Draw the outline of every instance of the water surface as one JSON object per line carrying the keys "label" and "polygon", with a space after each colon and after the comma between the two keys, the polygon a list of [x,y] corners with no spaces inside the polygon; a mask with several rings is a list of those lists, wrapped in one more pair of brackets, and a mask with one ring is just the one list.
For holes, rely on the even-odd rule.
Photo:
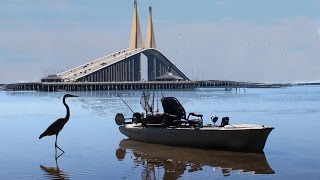
{"label": "water surface", "polygon": [[[230,116],[230,123],[254,123],[274,126],[275,130],[271,132],[264,150],[264,154],[243,153],[175,147],[142,143],[131,141],[120,133],[117,126],[114,122],[114,115],[120,111],[129,117],[133,114],[115,93],[119,93],[133,110],[142,112],[139,100],[141,95],[140,91],[120,92],[72,92],[81,97],[66,99],[71,109],[71,117],[58,137],[58,145],[67,152],[55,160],[54,136],[45,137],[39,141],[39,135],[53,122],[57,119],[65,116],[65,108],[62,103],[62,97],[65,93],[31,92],[8,92],[0,91],[0,179],[136,179],[195,179],[215,178],[248,179],[303,179],[319,179],[320,175],[319,138],[320,118],[320,86],[303,86],[277,89],[249,89],[237,91],[218,91],[211,89],[204,89],[192,91],[163,91],[164,96],[176,96],[188,112],[202,113],[205,118],[205,123],[210,123],[210,116],[215,115],[221,117]],[[155,107],[162,111],[161,103],[155,103]]]}

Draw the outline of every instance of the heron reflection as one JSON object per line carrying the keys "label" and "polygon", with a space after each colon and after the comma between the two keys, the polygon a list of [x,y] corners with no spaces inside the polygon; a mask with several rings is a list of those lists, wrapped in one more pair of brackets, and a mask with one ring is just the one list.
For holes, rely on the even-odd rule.
{"label": "heron reflection", "polygon": [[154,179],[157,169],[163,169],[164,173],[160,179],[177,179],[182,177],[186,173],[190,173],[198,171],[201,171],[204,166],[216,169],[221,169],[221,176],[230,176],[232,171],[246,172],[250,172],[254,174],[274,174],[275,170],[272,170],[265,157],[264,153],[247,153],[223,151],[210,150],[196,149],[180,147],[176,147],[154,144],[139,142],[127,139],[120,141],[119,147],[116,151],[116,157],[120,160],[124,160],[127,153],[133,154],[132,158],[135,165],[142,165],[144,169],[142,173],[143,179]]}
{"label": "heron reflection", "polygon": [[57,156],[57,153],[55,156],[55,161],[56,165],[55,167],[51,167],[42,165],[40,165],[41,170],[44,172],[44,175],[46,178],[53,179],[65,180],[70,179],[69,177],[64,171],[60,170],[58,163],[59,156],[60,158],[64,153],[62,152],[61,154]]}

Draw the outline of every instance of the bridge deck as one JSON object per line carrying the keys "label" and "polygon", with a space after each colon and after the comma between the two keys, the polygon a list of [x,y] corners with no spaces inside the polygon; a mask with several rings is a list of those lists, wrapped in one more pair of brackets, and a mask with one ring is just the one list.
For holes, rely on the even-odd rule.
{"label": "bridge deck", "polygon": [[80,78],[84,76],[99,70],[122,60],[133,55],[140,53],[142,48],[138,48],[138,49],[127,50],[127,49],[116,52],[95,60],[79,66],[64,72],[58,74],[59,77],[66,81],[75,81]]}

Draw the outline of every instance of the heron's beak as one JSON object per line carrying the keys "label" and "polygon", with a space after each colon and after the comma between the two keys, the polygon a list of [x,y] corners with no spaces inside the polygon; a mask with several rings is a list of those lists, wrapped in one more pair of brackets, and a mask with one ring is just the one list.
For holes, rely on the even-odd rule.
{"label": "heron's beak", "polygon": [[78,97],[78,96],[70,94],[65,95],[68,97]]}

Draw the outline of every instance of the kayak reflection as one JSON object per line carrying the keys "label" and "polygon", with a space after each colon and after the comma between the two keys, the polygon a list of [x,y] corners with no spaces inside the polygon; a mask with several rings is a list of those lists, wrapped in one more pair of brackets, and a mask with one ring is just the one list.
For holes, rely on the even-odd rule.
{"label": "kayak reflection", "polygon": [[209,150],[180,147],[167,146],[158,144],[153,144],[140,142],[127,139],[125,139],[120,142],[119,147],[116,151],[116,156],[119,161],[124,160],[127,153],[133,154],[133,160],[135,165],[143,165],[144,169],[142,175],[144,179],[155,179],[155,168],[159,167],[164,169],[164,175],[163,179],[176,179],[183,176],[184,172],[193,172],[201,170],[204,166],[211,167],[215,170],[220,168],[223,176],[229,176],[231,171],[234,170],[242,172],[251,172],[254,174],[274,174],[275,170],[272,170],[265,157],[264,153],[246,153],[225,151]]}

